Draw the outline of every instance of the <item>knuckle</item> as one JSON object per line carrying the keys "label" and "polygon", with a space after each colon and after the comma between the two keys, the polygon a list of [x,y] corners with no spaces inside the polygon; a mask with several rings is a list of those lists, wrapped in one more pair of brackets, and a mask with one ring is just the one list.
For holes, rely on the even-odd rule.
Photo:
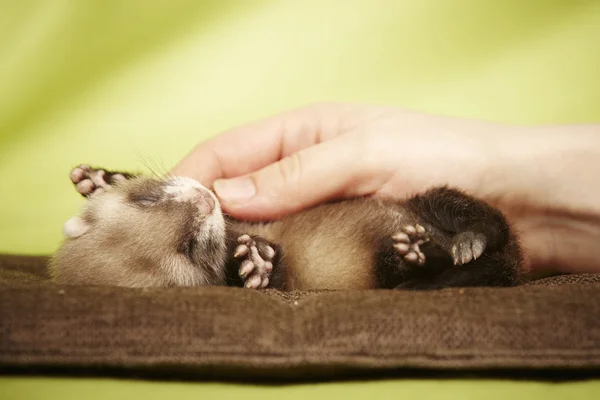
{"label": "knuckle", "polygon": [[282,159],[278,163],[278,170],[281,178],[283,182],[287,184],[290,183],[292,184],[300,181],[302,176],[302,162],[300,153],[294,153]]}

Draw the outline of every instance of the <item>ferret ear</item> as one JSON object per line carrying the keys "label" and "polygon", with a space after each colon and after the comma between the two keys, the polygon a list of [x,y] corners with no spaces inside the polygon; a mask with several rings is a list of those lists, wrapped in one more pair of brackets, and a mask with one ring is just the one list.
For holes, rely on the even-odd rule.
{"label": "ferret ear", "polygon": [[89,225],[85,222],[80,217],[76,216],[69,219],[64,225],[63,230],[64,234],[68,237],[73,238],[79,237],[86,233],[89,229]]}

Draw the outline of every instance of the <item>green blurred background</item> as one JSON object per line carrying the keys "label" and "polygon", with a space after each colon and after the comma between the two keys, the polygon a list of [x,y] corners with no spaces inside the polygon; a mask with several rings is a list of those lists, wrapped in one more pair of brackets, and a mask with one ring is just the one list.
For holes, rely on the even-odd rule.
{"label": "green blurred background", "polygon": [[[67,175],[71,167],[83,161],[113,168],[145,170],[145,163],[171,166],[200,141],[236,125],[308,103],[322,101],[345,101],[394,105],[438,113],[517,123],[567,123],[600,122],[600,1],[538,0],[447,0],[429,1],[385,0],[156,0],[152,1],[0,0],[0,252],[40,254],[52,252],[62,238],[62,223],[76,212],[84,201],[73,192]],[[375,386],[328,385],[309,394],[329,397],[334,389],[346,395],[387,392],[390,396],[434,394],[452,398],[479,398],[481,393],[507,397],[519,394],[542,398],[565,397],[555,386],[530,384],[509,382],[456,382],[457,387],[447,383],[398,381]],[[47,397],[80,398],[80,392],[130,398],[132,390],[162,393],[157,388],[93,381],[94,392],[62,382],[12,379],[1,384],[7,398]],[[561,386],[572,398],[592,398],[599,385]],[[160,387],[170,393],[197,395],[199,389],[224,394],[225,387],[197,386],[192,393],[171,385]],[[266,392],[248,392],[248,387],[234,388],[249,398],[265,398]]]}
{"label": "green blurred background", "polygon": [[50,253],[60,243],[63,222],[77,212],[83,201],[72,191],[67,174],[72,166],[82,162],[143,171],[145,161],[172,166],[198,142],[231,127],[290,108],[318,101],[343,101],[397,105],[431,112],[519,123],[571,123],[600,121],[600,1],[533,0],[523,1],[440,0],[436,1],[377,0],[249,0],[63,1],[59,0],[17,1],[0,0],[0,252],[25,253]]}

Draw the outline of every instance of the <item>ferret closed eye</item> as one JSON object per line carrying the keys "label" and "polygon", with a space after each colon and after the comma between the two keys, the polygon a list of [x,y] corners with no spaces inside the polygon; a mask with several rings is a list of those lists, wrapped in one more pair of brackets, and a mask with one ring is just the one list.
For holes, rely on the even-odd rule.
{"label": "ferret closed eye", "polygon": [[190,178],[178,177],[155,178],[81,165],[71,171],[71,179],[77,191],[88,199],[81,213],[64,224],[65,239],[51,260],[50,271],[56,282],[68,284],[138,287],[223,285],[286,290],[328,289],[345,290],[382,288],[425,289],[466,286],[511,286],[518,283],[522,266],[522,257],[518,239],[501,212],[484,202],[453,188],[436,187],[404,200],[360,198],[323,204],[275,221],[259,223],[236,220],[223,214],[217,197],[209,190]]}

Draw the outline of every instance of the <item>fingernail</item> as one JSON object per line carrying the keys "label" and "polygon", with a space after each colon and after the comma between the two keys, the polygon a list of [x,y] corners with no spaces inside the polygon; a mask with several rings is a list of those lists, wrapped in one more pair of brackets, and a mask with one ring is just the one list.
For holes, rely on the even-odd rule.
{"label": "fingernail", "polygon": [[225,180],[216,180],[213,184],[214,191],[216,192],[217,196],[225,200],[235,202],[248,200],[256,194],[256,189],[253,180],[244,176],[243,178],[237,178]]}

